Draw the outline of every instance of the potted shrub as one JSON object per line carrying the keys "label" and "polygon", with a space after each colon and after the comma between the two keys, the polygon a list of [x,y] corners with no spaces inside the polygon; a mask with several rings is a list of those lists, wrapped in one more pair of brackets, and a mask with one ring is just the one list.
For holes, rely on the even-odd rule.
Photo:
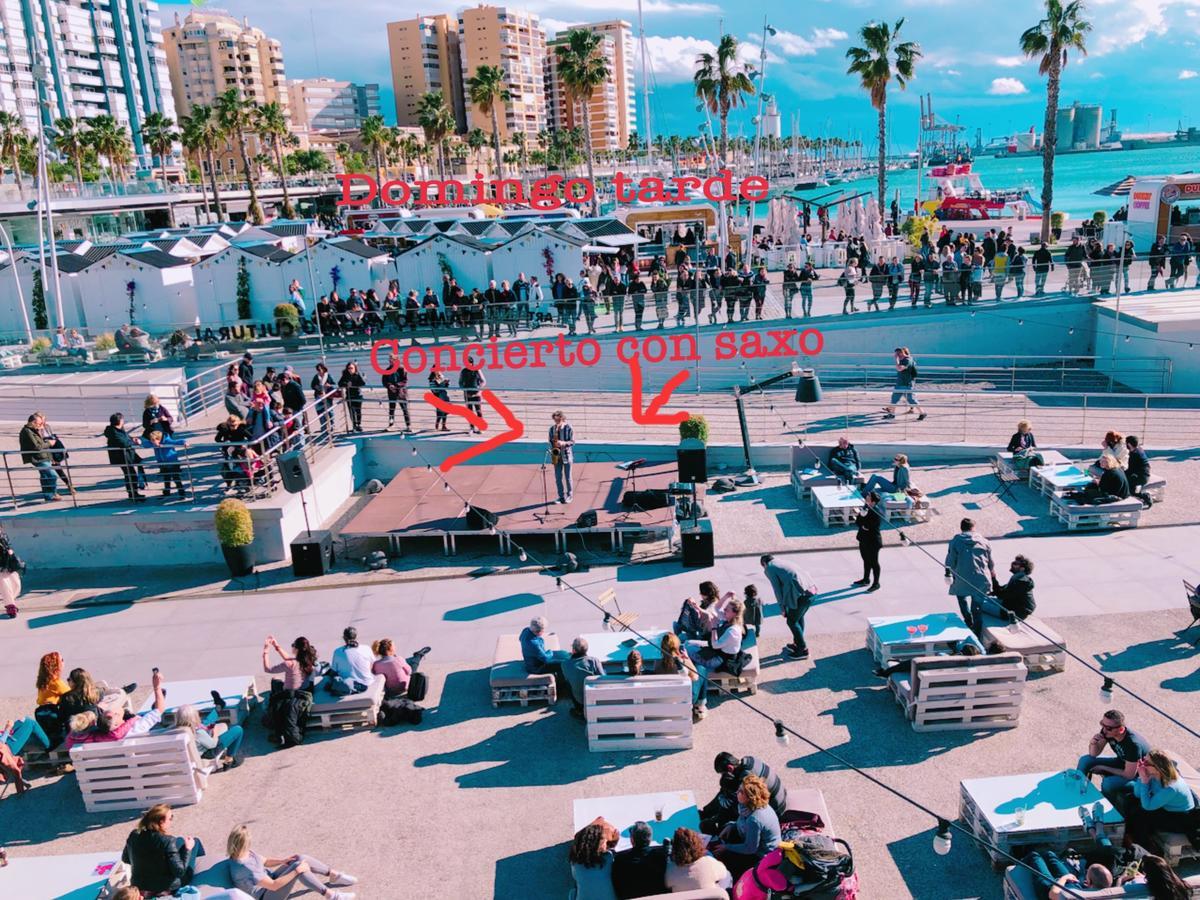
{"label": "potted shrub", "polygon": [[1103,229],[1108,217],[1106,211],[1098,210],[1093,213],[1092,218],[1094,225],[1098,231]]}
{"label": "potted shrub", "polygon": [[95,358],[100,359],[107,359],[115,350],[116,346],[114,334],[106,332],[97,336],[94,342],[93,351]]}
{"label": "potted shrub", "polygon": [[691,415],[679,425],[679,429],[681,440],[694,439],[706,444],[709,436],[709,427],[706,418],[702,415]]}
{"label": "potted shrub", "polygon": [[1063,229],[1067,217],[1065,212],[1057,211],[1051,214],[1051,230],[1055,243],[1061,239]]}
{"label": "potted shrub", "polygon": [[41,354],[46,353],[50,350],[52,345],[50,339],[46,337],[38,336],[32,341],[25,356],[26,361],[32,363],[37,363]]}
{"label": "potted shrub", "polygon": [[242,501],[230,498],[220,502],[216,510],[214,519],[218,539],[226,562],[232,577],[243,577],[254,572],[254,558],[252,548],[254,533],[251,515],[246,505]]}
{"label": "potted shrub", "polygon": [[297,335],[299,331],[299,311],[292,303],[280,303],[275,306],[274,311],[275,321],[281,338],[289,338]]}

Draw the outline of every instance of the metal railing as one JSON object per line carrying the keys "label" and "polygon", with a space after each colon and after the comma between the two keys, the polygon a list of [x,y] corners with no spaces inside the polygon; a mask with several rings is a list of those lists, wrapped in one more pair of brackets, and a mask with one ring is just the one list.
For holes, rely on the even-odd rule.
{"label": "metal railing", "polygon": [[[236,442],[199,441],[192,439],[177,447],[178,461],[159,463],[154,457],[154,448],[144,436],[140,438],[139,459],[122,464],[109,461],[109,448],[92,444],[65,447],[65,455],[56,457],[49,467],[56,480],[56,498],[74,507],[99,503],[128,501],[128,486],[133,483],[153,496],[149,486],[156,482],[165,486],[167,477],[182,488],[171,491],[182,503],[210,503],[228,495],[260,500],[275,493],[281,484],[277,460],[282,453],[300,449],[313,467],[321,453],[333,446],[338,435],[349,430],[344,404],[334,391],[308,403],[301,411],[255,440]],[[4,469],[0,492],[0,504],[8,503],[14,509],[45,503],[42,475],[21,450],[0,451]],[[248,460],[240,457],[239,448],[247,448],[257,455]],[[295,423],[295,430],[288,430],[289,423]]]}

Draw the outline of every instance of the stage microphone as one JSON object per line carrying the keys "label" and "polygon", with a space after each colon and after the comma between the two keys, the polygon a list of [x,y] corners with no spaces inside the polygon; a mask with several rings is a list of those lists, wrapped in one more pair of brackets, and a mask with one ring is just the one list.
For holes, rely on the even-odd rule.
{"label": "stage microphone", "polygon": [[617,468],[623,471],[634,471],[639,468],[645,466],[647,462],[646,458],[640,458],[635,460],[619,463],[617,464]]}

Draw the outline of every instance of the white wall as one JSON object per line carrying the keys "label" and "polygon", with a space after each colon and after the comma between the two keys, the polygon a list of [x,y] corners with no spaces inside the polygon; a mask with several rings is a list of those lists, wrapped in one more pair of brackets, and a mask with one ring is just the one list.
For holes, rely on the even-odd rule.
{"label": "white wall", "polygon": [[537,276],[545,290],[554,279],[546,274],[543,249],[549,247],[553,256],[555,273],[562,273],[575,280],[583,266],[583,253],[579,247],[541,232],[529,232],[492,253],[493,277],[498,281],[503,280],[514,281],[520,272],[525,272],[526,276]]}
{"label": "white wall", "polygon": [[438,261],[439,252],[446,257],[459,284],[468,292],[473,288],[486,289],[491,278],[491,254],[458,244],[448,239],[436,237],[406,252],[397,258],[395,266],[391,267],[400,283],[401,297],[405,296],[410,289],[416,289],[422,295],[425,287],[432,287],[440,301],[443,272]]}
{"label": "white wall", "polygon": [[[369,260],[359,256],[338,250],[335,245],[320,242],[309,249],[312,254],[313,275],[316,282],[316,297],[305,298],[311,312],[320,295],[327,294],[334,288],[330,273],[335,264],[340,269],[339,294],[345,300],[351,288],[358,288],[361,292],[373,287],[381,300],[386,292],[389,279],[394,278],[390,255],[383,254]],[[297,275],[308,290],[309,282],[306,266],[303,275]],[[298,261],[301,266],[305,266],[304,257],[299,257]]]}

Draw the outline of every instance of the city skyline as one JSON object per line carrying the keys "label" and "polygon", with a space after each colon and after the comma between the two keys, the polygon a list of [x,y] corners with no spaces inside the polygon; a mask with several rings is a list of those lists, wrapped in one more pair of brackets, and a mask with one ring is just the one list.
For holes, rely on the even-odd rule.
{"label": "city skyline", "polygon": [[[1033,63],[1022,59],[1017,46],[1020,33],[1040,18],[1041,2],[1020,0],[1006,7],[1007,17],[964,15],[946,1],[856,0],[841,6],[818,0],[802,10],[776,2],[758,4],[753,12],[706,0],[647,0],[643,4],[652,87],[651,106],[654,133],[695,134],[699,123],[690,81],[696,54],[712,50],[722,27],[742,40],[744,58],[758,64],[763,13],[778,33],[768,41],[767,91],[777,97],[785,136],[796,113],[802,135],[857,138],[872,145],[875,115],[857,81],[846,74],[845,49],[855,41],[857,29],[868,20],[906,18],[905,37],[920,42],[925,53],[908,92],[890,92],[892,149],[909,149],[916,143],[918,94],[932,93],[938,113],[988,137],[1042,127],[1046,85]],[[1197,124],[1186,115],[1200,74],[1200,0],[1087,0],[1085,6],[1093,26],[1087,58],[1075,56],[1064,73],[1062,101],[1103,105],[1106,114],[1117,108],[1119,125],[1129,134],[1173,130],[1177,123]],[[389,121],[395,120],[385,23],[419,15],[456,14],[468,5],[362,2],[350,10],[328,0],[262,6],[239,0],[221,4],[234,16],[244,16],[284,44],[290,77],[328,77],[381,84],[381,107]],[[633,22],[636,43],[636,0],[603,0],[599,3],[531,1],[510,6],[539,15],[548,39],[575,24],[619,17]],[[730,115],[730,134],[752,135],[753,106]],[[644,133],[639,51],[636,46],[638,133]],[[163,19],[169,21],[173,11],[195,9],[192,5],[162,4]]]}

